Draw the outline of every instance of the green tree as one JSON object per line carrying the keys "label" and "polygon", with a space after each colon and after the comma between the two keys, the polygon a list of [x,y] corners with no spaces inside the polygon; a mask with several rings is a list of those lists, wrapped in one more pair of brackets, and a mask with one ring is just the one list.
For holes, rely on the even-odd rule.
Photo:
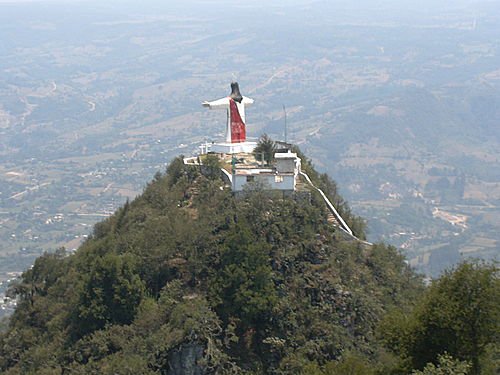
{"label": "green tree", "polygon": [[416,371],[412,372],[412,375],[467,375],[471,367],[469,363],[453,359],[451,356],[446,353],[438,356],[438,362],[437,366],[432,363],[427,364],[422,371]]}
{"label": "green tree", "polygon": [[144,292],[144,284],[135,271],[135,262],[132,255],[127,254],[122,256],[109,253],[104,256],[96,258],[88,274],[84,275],[80,287],[78,299],[73,316],[77,336],[82,335],[104,328],[106,324],[128,324],[132,322]]}
{"label": "green tree", "polygon": [[211,290],[219,312],[223,318],[236,317],[240,319],[245,327],[251,327],[266,321],[273,307],[277,303],[277,298],[269,256],[269,247],[266,243],[253,239],[245,225],[237,225],[233,230],[232,234],[228,236],[227,244],[223,249],[221,255],[221,263],[216,276],[211,282]]}
{"label": "green tree", "polygon": [[19,296],[24,307],[27,303],[32,306],[36,297],[39,296],[45,296],[51,286],[55,284],[58,279],[63,275],[66,270],[63,263],[67,254],[64,248],[60,248],[53,253],[45,253],[36,260],[32,268],[23,273],[22,279],[19,282],[13,283],[8,292],[8,295]]}
{"label": "green tree", "polygon": [[453,271],[449,271],[431,285],[420,302],[408,317],[404,318],[404,313],[396,313],[387,318],[382,325],[383,334],[386,345],[407,358],[414,368],[421,369],[429,363],[437,363],[439,355],[446,352],[455,358],[462,361],[471,361],[471,374],[480,374],[482,365],[481,358],[489,345],[494,345],[498,342],[500,322],[500,283],[498,277],[498,268],[494,265],[490,265],[478,263],[463,263]]}
{"label": "green tree", "polygon": [[341,361],[337,362],[331,362],[325,366],[325,375],[370,375],[374,374],[373,366],[366,362],[366,359],[358,355],[348,354]]}
{"label": "green tree", "polygon": [[276,151],[276,144],[267,134],[263,134],[260,138],[258,143],[256,147],[253,152],[257,160],[262,161],[262,157],[264,157],[264,161],[269,165],[274,159],[274,155]]}
{"label": "green tree", "polygon": [[221,163],[219,157],[215,155],[209,154],[204,158],[203,163],[202,170],[204,174],[205,175],[209,178],[212,179],[216,179],[220,178],[221,173],[220,169],[221,167]]}

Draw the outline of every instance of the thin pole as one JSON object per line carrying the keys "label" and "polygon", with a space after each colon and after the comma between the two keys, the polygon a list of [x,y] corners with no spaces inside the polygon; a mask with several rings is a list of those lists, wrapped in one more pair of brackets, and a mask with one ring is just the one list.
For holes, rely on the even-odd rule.
{"label": "thin pole", "polygon": [[285,121],[285,143],[287,143],[287,115],[285,105],[283,104],[284,117]]}

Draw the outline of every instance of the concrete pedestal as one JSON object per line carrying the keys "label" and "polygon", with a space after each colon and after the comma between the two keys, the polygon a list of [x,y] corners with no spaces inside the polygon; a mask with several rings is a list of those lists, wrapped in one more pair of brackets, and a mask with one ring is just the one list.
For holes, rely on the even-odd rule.
{"label": "concrete pedestal", "polygon": [[245,141],[247,142],[235,143],[230,143],[222,142],[216,143],[206,144],[207,152],[223,153],[227,154],[246,153],[252,153],[256,146],[257,146],[257,142]]}

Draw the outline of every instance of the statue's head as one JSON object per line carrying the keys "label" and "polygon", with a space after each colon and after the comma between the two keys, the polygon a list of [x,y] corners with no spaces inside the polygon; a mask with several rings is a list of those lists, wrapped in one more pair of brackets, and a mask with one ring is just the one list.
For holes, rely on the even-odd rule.
{"label": "statue's head", "polygon": [[243,98],[240,92],[238,83],[236,82],[232,82],[231,85],[231,93],[229,97],[235,101],[239,102],[240,104]]}

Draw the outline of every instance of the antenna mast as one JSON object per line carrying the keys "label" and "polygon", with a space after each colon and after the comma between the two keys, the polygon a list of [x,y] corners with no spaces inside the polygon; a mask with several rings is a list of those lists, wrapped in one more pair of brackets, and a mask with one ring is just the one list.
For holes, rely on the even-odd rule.
{"label": "antenna mast", "polygon": [[284,117],[285,123],[285,143],[287,143],[287,115],[285,105],[283,104]]}

